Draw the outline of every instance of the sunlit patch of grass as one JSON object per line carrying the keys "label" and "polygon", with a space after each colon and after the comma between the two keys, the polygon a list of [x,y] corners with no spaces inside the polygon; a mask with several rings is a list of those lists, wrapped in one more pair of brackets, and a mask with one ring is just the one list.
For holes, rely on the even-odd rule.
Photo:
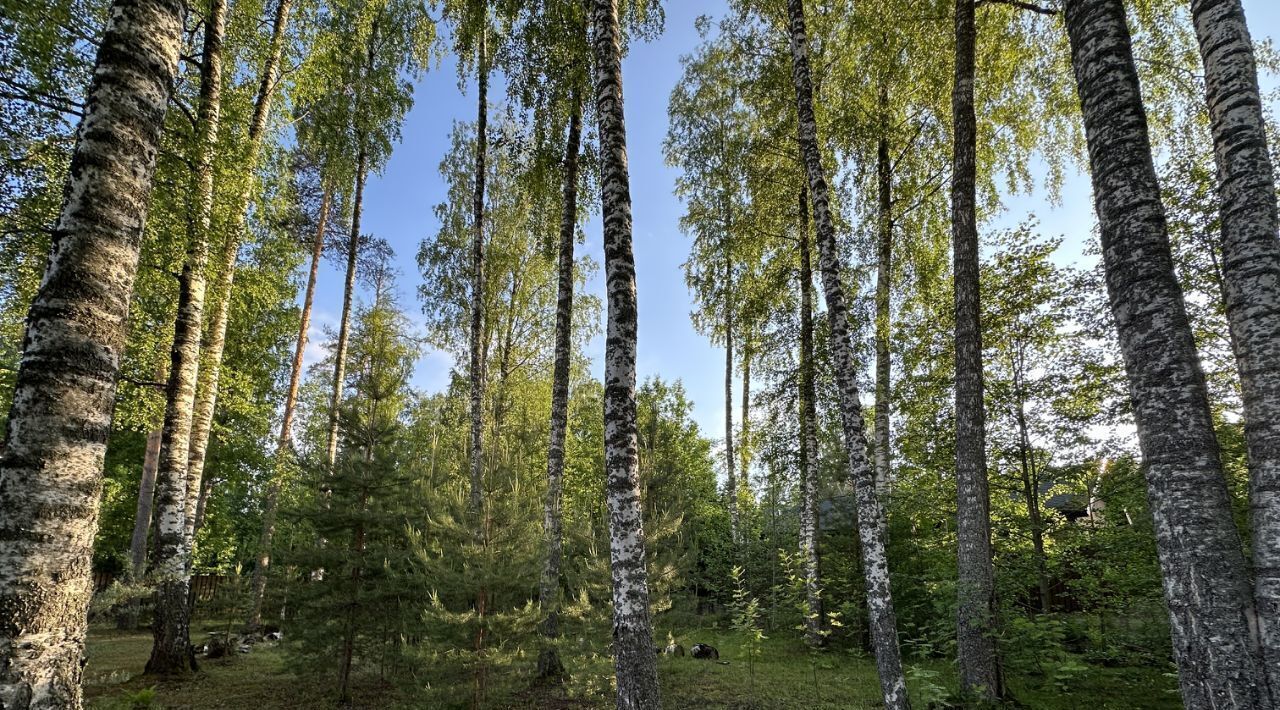
{"label": "sunlit patch of grass", "polygon": [[[860,710],[880,707],[879,685],[873,658],[855,651],[836,650],[812,654],[792,635],[782,631],[765,641],[753,664],[748,658],[745,636],[715,627],[686,632],[678,639],[687,649],[699,642],[717,646],[721,662],[681,657],[658,657],[664,707],[672,709]],[[241,708],[256,710],[335,707],[332,677],[299,677],[288,662],[288,645],[261,644],[250,653],[202,662],[200,672],[184,680],[160,680],[140,675],[152,645],[149,633],[94,629],[90,637],[85,684],[89,707],[99,710],[132,710],[145,707],[206,709]],[[492,648],[485,653],[485,708],[587,709],[612,707],[613,681],[607,629],[566,637],[560,651],[569,675],[562,682],[543,683],[534,678],[535,650],[517,645]],[[1175,681],[1163,667],[1089,668],[1065,682],[1050,677],[1017,677],[1009,679],[1013,697],[1021,707],[1063,710],[1088,706],[1096,710],[1162,710],[1180,707]],[[379,681],[373,673],[356,679],[354,708],[470,708],[474,685],[467,654],[443,652],[426,655],[421,672],[413,680],[395,685]],[[956,682],[952,665],[942,660],[923,662],[908,660],[910,689],[916,707],[923,708],[925,696],[954,694]],[[192,636],[201,640],[210,627],[201,627]]]}

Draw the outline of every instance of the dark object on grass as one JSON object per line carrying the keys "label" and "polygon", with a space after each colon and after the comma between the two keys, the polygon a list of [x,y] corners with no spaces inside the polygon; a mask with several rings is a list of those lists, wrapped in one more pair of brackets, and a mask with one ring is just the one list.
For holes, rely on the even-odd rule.
{"label": "dark object on grass", "polygon": [[681,657],[685,656],[685,648],[679,644],[672,642],[662,650],[663,655]]}
{"label": "dark object on grass", "polygon": [[229,655],[230,645],[226,633],[214,632],[210,634],[210,640],[204,647],[204,651],[206,658],[215,659]]}
{"label": "dark object on grass", "polygon": [[696,659],[704,659],[719,660],[719,654],[715,647],[705,644],[700,643],[692,645],[691,652],[692,657]]}

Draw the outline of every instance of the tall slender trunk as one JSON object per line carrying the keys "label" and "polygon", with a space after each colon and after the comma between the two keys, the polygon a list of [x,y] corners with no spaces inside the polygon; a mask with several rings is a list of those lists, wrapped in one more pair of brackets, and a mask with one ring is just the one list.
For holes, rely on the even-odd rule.
{"label": "tall slender trunk", "polygon": [[201,488],[194,515],[194,529],[193,536],[198,533],[203,526],[207,509],[207,504],[216,480],[217,479],[205,479],[202,483]]}
{"label": "tall slender trunk", "polygon": [[[155,484],[162,433],[162,429],[156,428],[151,431],[147,437],[135,514],[135,522],[130,544],[130,563],[127,573],[130,581],[137,582],[145,577],[146,567],[148,533],[151,525]],[[134,630],[138,627],[140,612],[140,603],[136,598],[128,602],[117,618],[117,628],[123,630]]]}
{"label": "tall slender trunk", "polygon": [[267,128],[267,122],[276,88],[292,0],[278,0],[273,20],[267,58],[263,68],[247,135],[248,149],[245,164],[241,166],[244,176],[232,213],[232,222],[227,230],[217,261],[218,275],[213,288],[217,301],[206,324],[191,432],[187,472],[187,510],[186,545],[192,547],[195,521],[194,513],[202,485],[206,458],[218,393],[223,355],[225,348],[237,256],[246,231],[246,214],[252,197],[257,166]]}
{"label": "tall slender trunk", "polygon": [[1021,481],[1030,525],[1037,572],[1040,612],[1047,613],[1051,612],[1052,597],[1047,568],[1047,557],[1044,540],[1045,526],[1040,504],[1040,480],[1035,461],[1035,453],[1031,445],[1029,427],[1026,415],[1026,397],[1023,376],[1027,366],[1020,347],[1013,363],[1015,408],[1015,416],[1018,433],[1018,445]]}
{"label": "tall slender trunk", "polygon": [[812,204],[821,274],[831,333],[831,352],[840,400],[841,417],[857,509],[857,521],[866,586],[869,617],[884,703],[891,710],[909,708],[898,643],[885,545],[885,522],[882,508],[876,496],[874,474],[869,458],[856,377],[857,371],[849,327],[847,305],[840,280],[841,264],[829,202],[829,188],[823,171],[814,110],[807,35],[802,0],[788,0],[792,70],[799,124],[798,137]]}
{"label": "tall slender trunk", "polygon": [[472,516],[479,521],[483,504],[483,404],[485,384],[485,363],[482,351],[484,316],[483,310],[485,286],[484,211],[487,147],[487,98],[488,78],[485,37],[482,31],[477,50],[478,72],[478,92],[475,165],[473,203],[472,265],[470,343],[470,500]]}
{"label": "tall slender trunk", "polygon": [[154,499],[154,492],[162,433],[161,428],[151,430],[147,437],[135,516],[135,522],[130,545],[130,573],[135,580],[141,580],[145,574],[146,566],[148,533],[151,525]]}
{"label": "tall slender trunk", "polygon": [[87,626],[86,611],[92,591],[91,556],[102,487],[102,468],[111,424],[119,363],[124,351],[127,318],[162,127],[181,46],[184,4],[175,0],[115,0],[108,16],[68,175],[64,201],[52,235],[51,257],[30,309],[0,465],[0,705],[8,709],[81,707],[82,660]]}
{"label": "tall slender trunk", "polygon": [[753,353],[751,333],[744,323],[741,329],[742,339],[741,353],[742,365],[741,433],[738,443],[741,494],[751,501],[750,474],[751,440],[750,421],[751,365]]}
{"label": "tall slender trunk", "polygon": [[1190,708],[1249,708],[1266,706],[1259,692],[1265,681],[1250,630],[1254,604],[1222,470],[1206,390],[1186,312],[1184,298],[1176,278],[1124,8],[1122,0],[1067,0],[1064,7],[1073,65],[1085,125],[1110,305],[1117,326],[1142,456],[1184,704]]}
{"label": "tall slender trunk", "polygon": [[891,322],[892,235],[893,231],[892,204],[892,170],[888,132],[888,89],[882,85],[879,95],[880,121],[880,136],[877,142],[877,180],[878,212],[877,266],[875,290],[875,375],[874,458],[877,494],[882,498],[888,495],[891,475],[890,422],[891,354],[890,350]]}
{"label": "tall slender trunk", "polygon": [[329,427],[326,450],[326,463],[331,472],[336,462],[339,434],[339,412],[346,375],[346,363],[350,334],[350,324],[360,246],[360,229],[364,192],[368,169],[366,148],[361,146],[357,159],[353,205],[352,221],[348,240],[342,315],[340,320],[338,338],[334,353],[334,372],[331,385],[329,409]]}
{"label": "tall slender trunk", "polygon": [[732,294],[732,261],[726,244],[725,255],[725,279],[722,297],[724,310],[725,340],[725,374],[724,379],[725,401],[725,462],[727,477],[727,501],[729,509],[731,526],[731,539],[736,544],[740,542],[740,515],[738,503],[737,477],[735,469],[733,410],[734,334]]}
{"label": "tall slender trunk", "polygon": [[[323,253],[324,240],[333,191],[325,181],[319,212],[317,228],[313,242],[310,268],[304,298],[289,383],[286,393],[274,462],[275,472],[268,486],[259,545],[259,554],[252,579],[252,591],[250,609],[246,622],[247,628],[254,629],[260,626],[265,587],[266,572],[270,564],[270,551],[273,540],[283,479],[292,451],[291,443],[293,422],[302,373],[320,261]],[[204,507],[197,505],[199,513]]]}
{"label": "tall slender trunk", "polygon": [[799,226],[800,348],[800,431],[801,503],[799,540],[802,557],[808,615],[805,620],[806,642],[815,647],[823,642],[822,627],[823,623],[819,566],[817,548],[817,476],[820,458],[816,428],[816,407],[815,360],[812,286],[813,280],[807,188],[802,185],[799,194],[800,222]]}
{"label": "tall slender trunk", "polygon": [[145,670],[151,674],[184,674],[194,669],[194,654],[190,648],[188,594],[190,549],[186,543],[187,518],[195,513],[187,508],[188,460],[194,401],[198,374],[214,192],[214,159],[219,130],[222,71],[222,44],[225,31],[226,0],[211,0],[205,26],[197,117],[196,153],[191,184],[196,212],[184,267],[179,280],[179,292],[156,484],[157,534],[150,555],[156,585],[152,651]]}
{"label": "tall slender trunk", "polygon": [[990,534],[990,504],[986,462],[979,276],[979,253],[976,217],[976,123],[974,104],[976,26],[974,0],[955,0],[955,71],[952,100],[954,142],[951,192],[955,321],[955,452],[956,458],[958,579],[957,584],[957,656],[962,690],[990,700],[1004,694],[995,643],[995,593]]}
{"label": "tall slender trunk", "polygon": [[574,277],[574,253],[578,208],[577,198],[582,112],[581,98],[575,90],[565,151],[563,195],[558,264],[557,307],[555,330],[555,342],[547,471],[547,488],[544,522],[547,549],[540,585],[540,599],[543,615],[541,633],[545,640],[538,659],[538,676],[543,677],[559,677],[565,672],[555,644],[559,637],[559,600],[563,538],[562,521],[563,476],[568,409]]}
{"label": "tall slender trunk", "polygon": [[594,0],[592,7],[595,100],[600,133],[602,207],[608,311],[604,382],[606,497],[610,521],[610,547],[614,614],[613,643],[618,710],[660,710],[660,700],[652,633],[639,480],[635,389],[636,385],[637,310],[634,254],[632,250],[632,227],[617,0]]}
{"label": "tall slender trunk", "polygon": [[1252,43],[1240,0],[1191,0],[1192,15],[1205,68],[1205,78],[1221,198],[1222,245],[1227,314],[1242,387],[1249,465],[1255,602],[1257,607],[1259,637],[1272,702],[1280,701],[1280,577],[1280,245],[1274,170],[1270,158]]}

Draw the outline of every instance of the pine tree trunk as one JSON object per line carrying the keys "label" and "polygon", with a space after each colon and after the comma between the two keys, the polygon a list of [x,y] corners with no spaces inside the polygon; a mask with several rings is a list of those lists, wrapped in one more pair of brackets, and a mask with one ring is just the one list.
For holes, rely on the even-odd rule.
{"label": "pine tree trunk", "polygon": [[155,488],[156,538],[151,551],[151,565],[157,588],[153,628],[153,646],[146,672],[165,675],[184,674],[194,669],[194,654],[190,647],[188,594],[190,549],[186,542],[187,518],[195,513],[187,508],[188,460],[193,411],[199,363],[213,203],[214,160],[221,114],[222,48],[226,15],[226,0],[211,0],[205,26],[197,117],[196,155],[191,183],[196,210],[186,260],[179,281],[178,306],[166,394],[166,405]]}
{"label": "pine tree trunk", "polygon": [[891,307],[890,296],[893,222],[892,215],[892,170],[886,113],[888,101],[887,88],[880,89],[881,135],[877,144],[878,229],[877,250],[877,269],[875,289],[875,390],[874,445],[877,494],[883,499],[888,495],[891,475],[890,409],[891,365],[890,341],[891,333]]}
{"label": "pine tree trunk", "polygon": [[116,0],[109,13],[71,162],[64,202],[52,236],[52,251],[39,289],[31,306],[0,465],[0,705],[7,709],[80,708],[86,611],[92,591],[91,556],[102,487],[102,470],[114,403],[116,378],[125,343],[126,322],[162,128],[181,46],[183,4],[174,0]]}
{"label": "pine tree trunk", "polygon": [[547,551],[540,587],[540,599],[543,615],[541,633],[545,640],[538,659],[538,677],[561,677],[565,671],[555,644],[559,637],[559,600],[563,538],[562,521],[563,476],[568,409],[574,279],[574,253],[578,208],[577,194],[582,113],[581,100],[575,90],[565,153],[563,198],[558,265],[557,310],[547,471],[548,479],[544,523]]}
{"label": "pine tree trunk", "polygon": [[955,324],[955,448],[956,457],[958,574],[957,587],[957,656],[962,690],[989,700],[1003,695],[1001,676],[996,655],[994,579],[990,533],[990,507],[985,448],[985,425],[979,283],[979,253],[976,217],[976,123],[974,101],[976,28],[974,0],[955,0],[955,73],[952,100],[954,135],[953,171],[951,187]]}
{"label": "pine tree trunk", "polygon": [[1142,455],[1184,704],[1190,708],[1249,708],[1266,706],[1259,693],[1264,677],[1249,629],[1254,605],[1223,474],[1204,381],[1173,262],[1122,0],[1068,0],[1063,6],[1086,131],[1110,305],[1118,331]]}
{"label": "pine tree trunk", "polygon": [[799,539],[802,558],[808,616],[805,621],[807,643],[817,647],[823,643],[822,627],[823,623],[819,567],[817,549],[817,477],[820,460],[817,433],[815,362],[812,285],[813,279],[808,212],[808,191],[803,185],[799,193],[800,224],[799,247],[800,270],[799,275],[801,300],[800,309],[800,420],[801,507]]}
{"label": "pine tree trunk", "polygon": [[267,58],[263,68],[247,135],[248,147],[246,163],[242,167],[244,178],[232,212],[232,222],[229,226],[216,265],[219,272],[212,292],[218,297],[207,323],[199,368],[200,377],[196,393],[187,468],[187,511],[186,546],[192,549],[196,509],[202,484],[207,452],[216,405],[231,305],[231,297],[239,248],[246,232],[246,217],[256,180],[256,170],[267,128],[267,123],[276,89],[292,0],[277,0]]}
{"label": "pine tree trunk", "polygon": [[731,287],[732,281],[732,265],[727,247],[725,253],[726,264],[723,297],[724,302],[725,344],[725,375],[724,379],[725,399],[725,442],[726,492],[731,524],[731,539],[736,544],[740,542],[740,515],[738,503],[737,476],[735,470],[734,436],[733,413],[733,392],[732,388],[734,367],[733,340],[733,320]]}
{"label": "pine tree trunk", "polygon": [[475,520],[480,520],[483,503],[483,407],[485,383],[485,362],[483,354],[482,337],[484,326],[485,263],[484,234],[484,211],[487,147],[487,97],[488,75],[484,32],[482,31],[477,51],[478,84],[476,147],[473,204],[472,265],[470,343],[470,496],[471,512]]}
{"label": "pine tree trunk", "polygon": [[651,624],[642,513],[639,487],[636,396],[637,306],[634,257],[632,249],[632,223],[622,86],[621,55],[617,0],[593,0],[592,9],[595,95],[600,137],[603,238],[608,309],[604,382],[606,498],[610,521],[610,548],[614,615],[613,644],[618,710],[657,710],[661,707]]}
{"label": "pine tree trunk", "polygon": [[292,454],[291,442],[293,422],[302,373],[319,266],[322,254],[332,194],[327,182],[323,189],[317,228],[312,249],[312,257],[300,320],[289,384],[286,393],[275,459],[275,473],[268,487],[259,542],[259,554],[252,579],[252,591],[250,609],[246,622],[246,628],[253,629],[260,627],[265,588],[266,572],[270,564],[270,551],[272,546],[286,458]]}
{"label": "pine tree trunk", "polygon": [[1191,0],[1191,10],[1203,61],[1221,198],[1222,244],[1226,308],[1242,386],[1249,464],[1255,601],[1261,650],[1273,703],[1280,697],[1280,245],[1274,173],[1270,158],[1252,43],[1240,0]]}
{"label": "pine tree trunk", "polygon": [[885,522],[883,512],[875,493],[874,472],[869,459],[856,378],[857,373],[850,333],[846,300],[840,281],[841,265],[829,203],[829,189],[823,172],[814,111],[807,38],[802,0],[788,0],[792,72],[799,122],[799,140],[812,204],[821,274],[831,332],[831,352],[840,400],[840,408],[852,483],[856,497],[858,533],[860,537],[871,629],[885,706],[891,710],[909,708],[898,643],[885,545]]}

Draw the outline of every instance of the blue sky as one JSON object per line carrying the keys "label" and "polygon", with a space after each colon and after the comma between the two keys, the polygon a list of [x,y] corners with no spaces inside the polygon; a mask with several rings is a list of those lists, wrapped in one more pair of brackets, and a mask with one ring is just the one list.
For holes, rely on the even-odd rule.
{"label": "blue sky", "polygon": [[[682,380],[694,404],[694,417],[706,435],[720,438],[724,433],[723,352],[693,331],[688,315],[693,305],[684,283],[682,267],[690,244],[677,225],[683,207],[672,192],[676,172],[664,164],[662,147],[667,125],[667,99],[680,74],[679,56],[691,52],[699,41],[692,24],[698,15],[723,13],[724,3],[717,0],[672,0],[666,3],[666,31],[658,41],[633,47],[623,66],[633,204],[640,320],[638,369],[641,379],[653,375]],[[436,169],[449,147],[449,134],[455,121],[475,118],[474,86],[461,93],[454,64],[448,59],[425,75],[416,87],[415,104],[403,127],[403,139],[382,173],[371,177],[366,192],[363,231],[387,239],[397,252],[404,306],[416,318],[421,311],[415,292],[420,279],[414,257],[421,239],[434,234],[438,227],[432,208],[444,198],[447,189]],[[1042,193],[1008,198],[1006,212],[990,224],[991,229],[1018,224],[1030,213],[1037,214],[1043,234],[1064,236],[1061,260],[1073,263],[1081,253],[1093,224],[1093,209],[1087,176],[1070,174],[1057,204],[1049,204]],[[309,357],[313,361],[319,353],[322,327],[335,325],[340,314],[342,275],[326,263],[320,274]],[[1280,4],[1273,0],[1243,0],[1254,39],[1280,38]],[[443,353],[428,352],[419,363],[414,384],[425,391],[438,390],[447,382],[451,359]],[[598,214],[587,223],[585,251],[603,262]],[[600,375],[603,340],[597,337],[590,354]],[[587,287],[603,299],[603,284],[598,277]],[[1275,77],[1265,77],[1263,85],[1275,87]]]}

